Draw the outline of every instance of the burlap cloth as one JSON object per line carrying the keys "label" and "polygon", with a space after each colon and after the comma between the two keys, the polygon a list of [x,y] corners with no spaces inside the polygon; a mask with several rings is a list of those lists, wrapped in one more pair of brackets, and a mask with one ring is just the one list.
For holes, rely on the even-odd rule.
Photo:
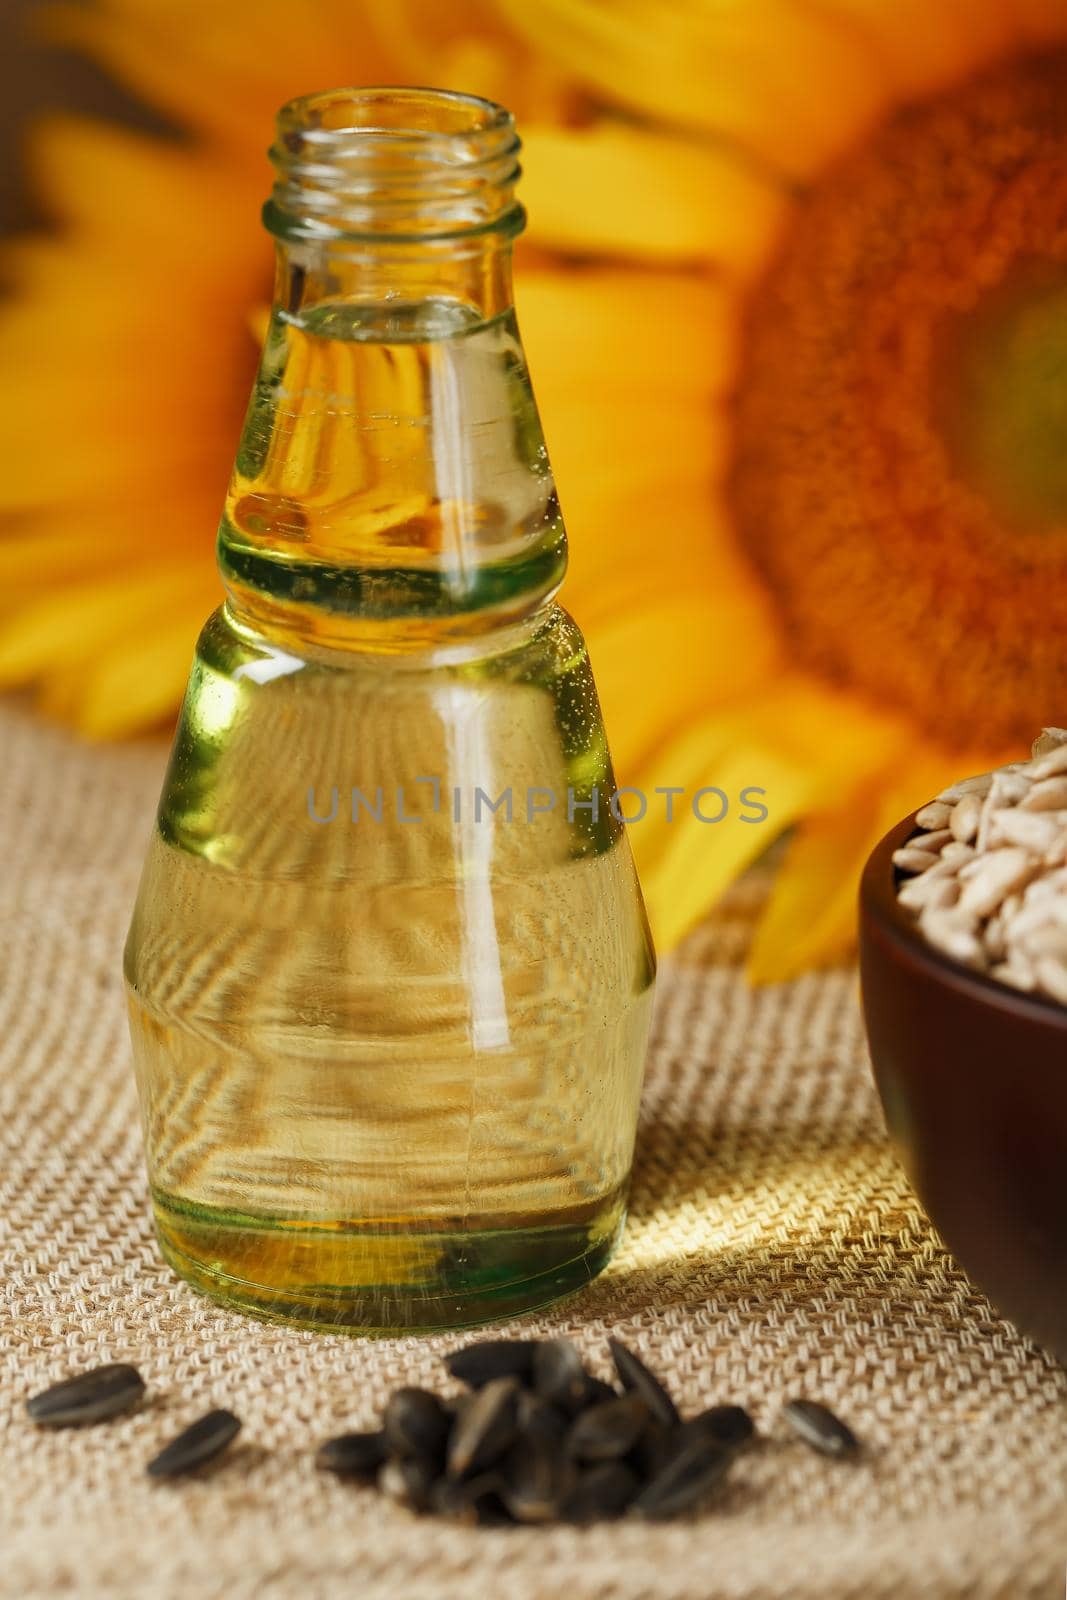
{"label": "burlap cloth", "polygon": [[[218,1309],[189,1290],[159,1260],[149,1222],[120,977],[120,951],[162,770],[162,745],[89,750],[10,703],[1,707],[0,992],[3,1277],[0,1330],[6,1432],[0,1493],[0,1594],[13,1600],[70,1595],[125,1600],[298,1600],[350,1595],[362,1600],[766,1600],[1061,1596],[1067,1554],[1067,1385],[1062,1371],[1001,1320],[938,1245],[889,1150],[867,1068],[853,971],[825,974],[754,993],[738,971],[763,885],[747,883],[662,971],[628,1235],[610,1271],[575,1299],[508,1331],[569,1333],[603,1367],[605,1333],[613,1329],[667,1375],[684,1406],[742,1399],[770,1437],[745,1458],[717,1508],[681,1524],[485,1531],[416,1520],[374,1494],[316,1474],[312,1447],[334,1431],[372,1423],[391,1385],[438,1381],[446,1337],[411,1337],[373,1342],[281,1330]],[[152,1388],[144,1410],[107,1426],[47,1434],[25,1420],[21,1398],[56,1377],[111,1358],[136,1361]],[[233,1457],[203,1481],[151,1486],[142,1465],[169,1435],[213,1404],[235,1408],[246,1425]],[[780,1432],[778,1404],[798,1391],[834,1404],[867,1441],[867,1459],[855,1468],[824,1461]]]}

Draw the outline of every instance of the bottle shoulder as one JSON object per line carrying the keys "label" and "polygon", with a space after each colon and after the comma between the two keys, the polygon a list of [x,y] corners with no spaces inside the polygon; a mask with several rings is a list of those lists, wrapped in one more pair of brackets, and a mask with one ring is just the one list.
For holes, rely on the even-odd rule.
{"label": "bottle shoulder", "polygon": [[302,673],[315,677],[339,674],[352,679],[374,680],[385,689],[390,681],[411,683],[412,679],[429,676],[460,680],[481,679],[516,683],[557,679],[587,667],[585,640],[577,623],[564,607],[553,601],[528,618],[458,644],[453,640],[441,646],[409,651],[335,649],[301,641],[299,645],[275,638],[251,626],[224,602],[205,622],[196,647],[197,661],[215,676],[233,682],[264,685]]}
{"label": "bottle shoulder", "polygon": [[232,602],[259,627],[283,629],[295,639],[383,649],[449,637],[459,641],[539,608],[559,587],[566,569],[566,534],[522,344],[512,308],[486,318],[442,296],[404,297],[398,291],[378,301],[345,295],[290,311],[275,305],[217,538],[220,571]]}

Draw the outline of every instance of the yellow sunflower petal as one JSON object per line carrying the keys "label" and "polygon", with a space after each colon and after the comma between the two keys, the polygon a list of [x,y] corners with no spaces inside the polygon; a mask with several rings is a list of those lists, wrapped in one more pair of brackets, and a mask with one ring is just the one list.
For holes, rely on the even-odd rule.
{"label": "yellow sunflower petal", "polygon": [[579,254],[604,254],[641,262],[678,263],[709,260],[740,276],[749,277],[763,265],[791,203],[783,190],[741,163],[732,152],[606,120],[582,130],[524,124],[522,198],[530,213],[532,241]]}
{"label": "yellow sunflower petal", "polygon": [[87,538],[80,527],[50,534],[15,532],[4,532],[0,537],[0,589],[7,593],[14,587],[39,591],[45,585],[99,571],[113,571],[117,561],[136,555],[139,545],[132,540],[124,544],[120,534],[114,538],[109,527],[107,540]]}
{"label": "yellow sunflower petal", "polygon": [[[703,602],[710,596],[734,614],[743,625],[781,637],[768,596],[741,555],[706,483],[681,481],[666,488],[655,482],[631,486],[604,476],[585,484],[567,521],[573,535],[563,604],[573,610],[583,628],[627,627],[632,617],[653,604],[677,595]],[[728,652],[714,631],[689,667],[698,680],[707,672],[718,682],[717,660]],[[735,631],[730,627],[725,638],[732,639]]]}
{"label": "yellow sunflower petal", "polygon": [[[232,258],[241,217],[249,230],[236,254],[239,262],[252,252],[270,264],[269,242],[260,242],[257,195],[244,174],[228,162],[218,162],[177,143],[83,117],[52,114],[33,124],[28,157],[34,183],[52,213],[87,234],[119,260],[128,259],[130,233],[166,249],[166,257],[153,263],[153,270],[204,272],[200,251],[208,248],[210,260]],[[218,238],[218,218],[226,207],[232,207],[230,238]],[[269,180],[269,167],[263,162],[262,183]]]}
{"label": "yellow sunflower petal", "polygon": [[[631,599],[638,607],[651,586],[661,591],[677,572],[691,591],[706,582],[749,581],[731,537],[713,517],[711,489],[726,453],[726,418],[712,397],[729,387],[735,346],[729,330],[729,299],[720,283],[686,275],[598,270],[528,274],[520,298],[520,315],[549,447],[571,535],[571,561],[564,599],[583,620],[625,613]],[[673,462],[668,481],[663,462]]]}
{"label": "yellow sunflower petal", "polygon": [[[733,345],[726,332],[728,299],[719,285],[677,274],[594,271],[533,275],[521,298],[520,314],[550,455],[572,539],[571,598],[584,586],[588,594],[608,572],[636,575],[635,559],[653,552],[660,561],[668,551],[675,567],[692,554],[700,563],[704,543],[699,519],[709,517],[709,491],[726,455],[725,417],[713,397],[730,382]],[[619,326],[633,329],[632,339],[618,339]]]}
{"label": "yellow sunflower petal", "polygon": [[256,0],[255,6],[200,0],[98,0],[91,6],[59,2],[46,8],[41,26],[54,42],[86,49],[144,98],[226,143],[244,159],[262,161],[263,137],[278,106],[293,96],[345,84],[434,83],[507,101],[517,112],[552,111],[566,100],[565,88],[543,52],[527,52],[491,6],[477,0],[447,7],[434,0],[318,0],[295,13],[291,0]]}
{"label": "yellow sunflower petal", "polygon": [[87,50],[138,93],[181,118],[248,149],[250,127],[259,133],[257,156],[275,110],[287,97],[336,84],[341,61],[350,69],[339,78],[352,78],[361,66],[363,82],[389,82],[394,76],[394,63],[363,23],[359,9],[345,0],[323,0],[302,8],[297,24],[288,0],[257,0],[254,21],[246,7],[207,0],[106,0],[91,7],[60,3],[48,7],[39,26],[54,42]]}
{"label": "yellow sunflower petal", "polygon": [[[696,723],[661,749],[654,762],[642,767],[637,785],[649,799],[648,815],[629,827],[655,941],[661,953],[670,950],[705,914],[733,880],[764,851],[778,833],[807,812],[817,797],[816,775],[781,752],[752,740],[735,741],[732,719],[711,717]],[[763,821],[743,821],[760,813],[742,808],[742,793],[752,787],[765,791],[765,796],[745,796],[767,806],[769,814]],[[718,795],[698,793],[713,787],[726,796],[730,808],[720,822],[699,820],[692,809],[694,800],[709,820],[720,812],[722,803]],[[667,798],[654,791],[669,786],[686,791],[674,797],[674,819],[666,820]],[[625,814],[631,813],[628,797],[621,802]]]}
{"label": "yellow sunflower petal", "polygon": [[676,394],[643,397],[629,392],[611,397],[606,389],[600,406],[594,396],[566,390],[558,392],[546,385],[539,397],[547,444],[566,517],[577,527],[585,507],[599,503],[600,485],[607,483],[618,493],[635,494],[650,488],[676,488],[682,484],[706,485],[721,462],[725,439],[716,433],[711,406],[706,411]]}
{"label": "yellow sunflower petal", "polygon": [[438,83],[504,103],[523,121],[528,113],[566,115],[574,93],[556,66],[539,51],[530,51],[485,0],[463,0],[462,5],[442,6],[439,0],[364,0],[365,18],[379,45],[395,64],[389,81],[423,84]]}
{"label": "yellow sunflower petal", "polygon": [[78,673],[72,685],[72,700],[67,714],[82,734],[95,739],[120,738],[171,715],[184,694],[196,639],[207,613],[198,604],[184,604],[151,621],[151,627],[133,628],[126,637]]}
{"label": "yellow sunflower petal", "polygon": [[626,784],[647,767],[651,752],[705,714],[708,704],[726,704],[767,681],[780,658],[780,638],[754,584],[749,592],[724,585],[717,590],[710,585],[660,595],[646,591],[614,597],[601,620],[586,624],[580,605],[571,607],[585,631],[611,744],[618,781]]}
{"label": "yellow sunflower petal", "polygon": [[518,275],[517,307],[524,343],[539,395],[567,388],[609,396],[626,387],[648,395],[663,391],[701,398],[724,392],[734,379],[740,340],[734,297],[719,280],[678,272],[592,267],[585,269],[528,270]]}
{"label": "yellow sunflower petal", "polygon": [[842,959],[851,953],[856,935],[856,903],[861,874],[869,853],[890,828],[964,772],[986,770],[997,762],[983,751],[968,757],[912,748],[905,759],[879,772],[861,771],[843,802],[802,823],[775,880],[769,904],[757,928],[749,958],[749,976],[756,982],[775,982],[792,978],[808,968]]}
{"label": "yellow sunflower petal", "polygon": [[866,857],[888,826],[877,798],[862,791],[852,797],[849,806],[802,823],[776,876],[771,900],[757,928],[748,961],[749,977],[756,983],[784,981],[811,967],[839,960],[849,953],[855,940],[857,887]]}
{"label": "yellow sunflower petal", "polygon": [[210,485],[182,485],[182,494],[157,497],[147,521],[144,501],[109,495],[97,501],[80,501],[75,514],[68,505],[33,511],[32,517],[14,516],[0,533],[0,582],[14,581],[36,571],[41,589],[61,578],[100,570],[123,571],[131,561],[136,565],[148,553],[169,565],[177,557],[199,564],[209,575],[214,572],[213,543],[222,495]]}
{"label": "yellow sunflower petal", "polygon": [[25,682],[58,664],[78,662],[104,649],[112,640],[123,641],[138,617],[148,612],[163,617],[192,599],[204,600],[207,585],[202,574],[185,563],[169,567],[158,564],[147,571],[135,569],[117,577],[63,587],[26,606],[7,623],[0,638],[0,685],[6,686]]}
{"label": "yellow sunflower petal", "polygon": [[[106,496],[139,506],[146,533],[159,503],[178,482],[191,502],[211,483],[203,468],[218,457],[220,437],[236,438],[242,397],[234,395],[234,381],[244,361],[250,384],[255,351],[237,324],[223,327],[218,320],[220,294],[241,305],[245,286],[269,277],[269,251],[259,245],[249,203],[248,245],[236,246],[218,227],[218,218],[233,201],[232,184],[213,177],[211,161],[171,150],[143,137],[58,118],[39,130],[33,149],[50,207],[69,224],[65,235],[22,255],[17,292],[0,309],[0,327],[7,356],[19,374],[19,382],[0,389],[0,430],[5,440],[4,505],[13,511],[68,504],[72,516]],[[221,465],[204,529],[208,537],[226,486]],[[139,285],[150,261],[154,288],[147,296]]]}
{"label": "yellow sunflower petal", "polygon": [[[893,760],[908,749],[907,725],[848,695],[835,692],[810,679],[786,673],[741,697],[730,706],[696,723],[638,766],[636,781],[647,794],[659,784],[687,786],[679,819],[668,825],[659,814],[630,831],[649,902],[654,932],[662,948],[669,948],[703,915],[737,872],[757,857],[776,836],[802,818],[840,804],[840,796],[874,774],[890,770]],[[692,813],[692,793],[704,785],[715,785],[730,798],[730,812],[720,824],[701,823]],[[740,821],[740,799],[744,790],[766,791],[755,798],[767,807],[767,819],[758,823]]]}
{"label": "yellow sunflower petal", "polygon": [[550,52],[610,101],[641,110],[667,124],[686,125],[727,137],[782,173],[807,177],[846,145],[886,106],[892,88],[871,38],[818,7],[797,4],[795,0],[686,0],[668,7],[655,0],[630,0],[624,9],[613,0],[543,0],[534,8],[524,0],[498,0],[502,10],[536,47]]}
{"label": "yellow sunflower petal", "polygon": [[50,536],[27,531],[16,520],[11,526],[0,528],[0,585],[20,580],[24,575],[44,580],[70,573],[78,574],[95,565],[114,566],[114,553],[106,546],[94,545],[81,537],[80,531],[68,529]]}

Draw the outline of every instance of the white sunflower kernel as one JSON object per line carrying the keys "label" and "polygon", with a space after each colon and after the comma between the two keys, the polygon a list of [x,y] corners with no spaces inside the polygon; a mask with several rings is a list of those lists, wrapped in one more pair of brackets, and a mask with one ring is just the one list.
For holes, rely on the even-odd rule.
{"label": "white sunflower kernel", "polygon": [[899,873],[897,898],[929,943],[952,959],[1020,991],[1041,994],[1067,1006],[1067,729],[1047,728],[1035,739],[1031,759],[960,780],[916,813],[916,832],[892,856]]}

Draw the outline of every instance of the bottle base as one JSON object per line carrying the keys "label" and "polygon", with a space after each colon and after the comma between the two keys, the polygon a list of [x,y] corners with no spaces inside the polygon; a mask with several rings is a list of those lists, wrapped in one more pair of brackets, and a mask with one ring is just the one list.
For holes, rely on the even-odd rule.
{"label": "bottle base", "polygon": [[621,1236],[625,1219],[625,1193],[620,1190],[588,1209],[528,1219],[500,1219],[495,1226],[469,1230],[412,1231],[392,1222],[377,1227],[265,1220],[191,1205],[159,1192],[153,1198],[160,1249],[168,1264],[191,1286],[225,1306],[268,1321],[313,1330],[366,1336],[467,1327],[530,1312],[586,1286],[608,1262]]}

